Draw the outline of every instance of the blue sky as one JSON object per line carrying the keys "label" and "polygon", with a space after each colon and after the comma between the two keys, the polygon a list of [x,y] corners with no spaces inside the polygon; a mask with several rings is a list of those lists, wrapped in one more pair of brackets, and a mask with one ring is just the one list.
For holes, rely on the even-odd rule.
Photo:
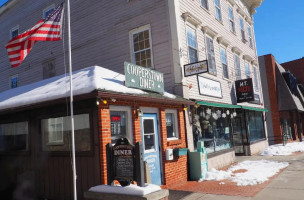
{"label": "blue sky", "polygon": [[[278,62],[280,63],[304,57],[304,0],[294,0],[290,1],[282,0],[264,0],[261,7],[257,8],[257,12],[254,16],[254,24],[258,55],[273,54]],[[0,6],[7,1],[5,0],[0,0]]]}

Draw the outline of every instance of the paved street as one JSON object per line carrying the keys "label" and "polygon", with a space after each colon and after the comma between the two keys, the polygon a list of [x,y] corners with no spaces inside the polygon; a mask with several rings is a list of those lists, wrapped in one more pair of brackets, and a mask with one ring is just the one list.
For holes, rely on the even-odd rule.
{"label": "paved street", "polygon": [[277,176],[263,189],[254,196],[250,197],[240,196],[211,194],[207,192],[202,193],[198,192],[182,191],[170,190],[169,200],[175,200],[179,199],[184,200],[267,200],[304,200],[304,153],[298,154],[290,156],[246,156],[236,157],[236,162],[240,162],[246,160],[259,160],[264,159],[268,160],[289,162],[291,164],[285,169]]}

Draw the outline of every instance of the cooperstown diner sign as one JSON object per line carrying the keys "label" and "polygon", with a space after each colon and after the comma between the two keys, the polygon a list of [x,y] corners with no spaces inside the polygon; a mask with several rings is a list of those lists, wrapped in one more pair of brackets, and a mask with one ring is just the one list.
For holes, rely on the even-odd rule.
{"label": "cooperstown diner sign", "polygon": [[128,87],[136,88],[160,93],[164,93],[164,78],[163,73],[144,67],[139,66],[128,62],[124,62],[125,74],[125,85]]}

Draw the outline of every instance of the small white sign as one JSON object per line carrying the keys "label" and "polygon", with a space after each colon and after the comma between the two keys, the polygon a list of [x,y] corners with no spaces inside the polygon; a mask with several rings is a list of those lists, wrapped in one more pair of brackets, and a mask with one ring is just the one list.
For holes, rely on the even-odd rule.
{"label": "small white sign", "polygon": [[198,74],[204,73],[208,72],[208,65],[207,60],[202,61],[198,62],[185,65],[184,66],[184,75],[185,77]]}
{"label": "small white sign", "polygon": [[222,96],[221,83],[217,81],[209,79],[204,77],[198,76],[199,89],[199,93],[202,95],[210,96],[215,97],[222,98]]}

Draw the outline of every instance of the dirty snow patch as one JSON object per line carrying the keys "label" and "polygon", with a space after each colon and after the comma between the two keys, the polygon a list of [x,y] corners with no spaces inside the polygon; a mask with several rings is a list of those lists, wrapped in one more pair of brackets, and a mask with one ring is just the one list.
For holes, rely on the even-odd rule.
{"label": "dirty snow patch", "polygon": [[285,146],[281,144],[272,145],[270,146],[260,153],[260,155],[265,156],[269,156],[286,155],[290,155],[295,152],[304,152],[304,142],[293,142],[291,143],[287,143]]}

